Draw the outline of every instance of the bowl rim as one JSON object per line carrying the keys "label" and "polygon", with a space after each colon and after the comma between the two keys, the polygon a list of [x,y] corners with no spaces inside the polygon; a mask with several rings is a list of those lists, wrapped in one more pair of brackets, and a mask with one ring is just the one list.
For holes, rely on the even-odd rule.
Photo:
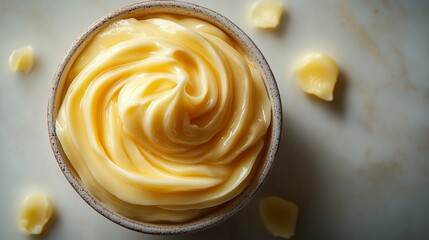
{"label": "bowl rim", "polygon": [[[214,11],[196,4],[173,0],[148,0],[125,6],[111,12],[98,19],[79,35],[68,50],[65,56],[59,65],[53,79],[50,97],[48,103],[47,120],[50,143],[58,165],[68,181],[85,202],[100,214],[119,225],[138,232],[161,235],[170,235],[197,232],[217,224],[229,218],[243,208],[256,194],[266,179],[273,165],[280,143],[282,128],[282,105],[278,87],[272,71],[261,51],[245,32],[229,19]],[[253,59],[263,77],[265,86],[270,99],[272,109],[271,134],[264,162],[263,168],[252,187],[247,187],[237,196],[230,200],[231,204],[227,205],[221,213],[213,216],[197,218],[188,222],[176,224],[154,223],[142,222],[125,217],[114,211],[105,204],[95,198],[80,182],[66,158],[56,134],[56,118],[59,105],[57,98],[62,95],[62,88],[61,83],[75,59],[80,52],[94,35],[112,21],[125,18],[137,12],[147,9],[152,10],[157,9],[164,13],[174,13],[178,14],[193,13],[193,17],[202,18],[220,28],[232,37]]]}

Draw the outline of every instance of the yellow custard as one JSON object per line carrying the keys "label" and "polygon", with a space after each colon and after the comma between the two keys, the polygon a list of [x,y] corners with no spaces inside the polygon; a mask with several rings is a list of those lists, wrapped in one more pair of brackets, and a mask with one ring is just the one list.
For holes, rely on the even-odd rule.
{"label": "yellow custard", "polygon": [[65,94],[57,117],[56,131],[64,151],[83,183],[91,193],[123,215],[138,220],[152,222],[184,222],[198,217],[237,196],[248,185],[263,149],[267,131],[271,121],[271,105],[261,74],[235,41],[217,27],[198,19],[167,15],[160,15],[145,19],[125,19],[114,22],[97,34],[79,55],[68,73]]}

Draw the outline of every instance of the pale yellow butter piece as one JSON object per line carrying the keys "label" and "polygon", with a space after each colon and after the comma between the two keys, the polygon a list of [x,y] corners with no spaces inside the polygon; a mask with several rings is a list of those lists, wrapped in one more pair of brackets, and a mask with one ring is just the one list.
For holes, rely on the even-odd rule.
{"label": "pale yellow butter piece", "polygon": [[296,204],[279,197],[271,196],[263,199],[260,203],[260,214],[267,230],[272,233],[276,237],[289,238],[294,235],[297,218],[299,210]]}
{"label": "pale yellow butter piece", "polygon": [[27,234],[40,234],[42,231],[44,226],[48,222],[52,215],[52,207],[46,195],[36,192],[27,196],[25,199],[19,215],[19,220],[18,224],[21,231]]}
{"label": "pale yellow butter piece", "polygon": [[250,21],[254,27],[263,28],[273,28],[277,27],[280,21],[282,15],[284,11],[284,6],[282,2],[278,0],[261,0],[255,3],[254,3],[251,9],[249,17]]}
{"label": "pale yellow butter piece", "polygon": [[30,72],[33,66],[33,48],[30,46],[27,46],[20,48],[13,51],[9,58],[9,64],[13,71],[18,71],[26,73]]}
{"label": "pale yellow butter piece", "polygon": [[333,58],[326,54],[318,52],[312,52],[304,56],[303,60],[295,70],[298,77],[300,86],[303,91],[309,94],[312,94],[326,101],[333,101],[333,93],[335,85],[336,84],[339,70],[336,62]]}

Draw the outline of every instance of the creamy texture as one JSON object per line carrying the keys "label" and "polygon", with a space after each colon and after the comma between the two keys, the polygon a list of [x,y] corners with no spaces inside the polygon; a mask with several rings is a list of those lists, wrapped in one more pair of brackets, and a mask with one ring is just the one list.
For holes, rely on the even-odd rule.
{"label": "creamy texture", "polygon": [[85,186],[98,198],[123,215],[138,220],[153,222],[181,222],[196,218],[235,197],[248,185],[263,149],[266,133],[271,121],[271,105],[260,73],[233,39],[216,27],[204,21],[176,16],[159,15],[143,20],[129,19],[117,21],[98,33],[79,55],[69,72],[67,79],[67,89],[57,117],[56,131],[64,151]]}

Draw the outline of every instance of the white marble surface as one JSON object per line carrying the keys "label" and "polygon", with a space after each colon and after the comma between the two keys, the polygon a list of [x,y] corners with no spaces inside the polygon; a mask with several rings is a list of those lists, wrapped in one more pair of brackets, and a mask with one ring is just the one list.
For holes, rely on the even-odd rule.
{"label": "white marble surface", "polygon": [[[259,199],[269,195],[279,195],[294,201],[301,207],[295,239],[429,239],[429,1],[399,1],[285,0],[287,14],[279,31],[261,31],[252,28],[245,19],[251,0],[195,0],[191,1],[217,11],[234,21],[250,35],[265,54],[276,76],[282,97],[284,114],[284,132],[280,150],[273,170],[268,180],[254,200],[243,210],[227,221],[211,229],[195,234],[176,237],[146,235],[133,232],[108,221],[89,207],[71,188],[59,169],[51,152],[46,127],[46,109],[51,80],[58,64],[76,36],[94,21],[109,11],[132,2],[113,0],[38,1],[34,0],[0,0],[0,239],[29,239],[16,228],[19,206],[25,194],[35,190],[46,192],[55,205],[57,215],[45,235],[34,239],[264,239],[274,239],[264,228],[258,214]],[[333,103],[325,103],[301,93],[291,69],[294,62],[309,50],[319,50],[331,54],[338,62],[341,72]],[[28,44],[33,45],[37,58],[35,69],[29,75],[15,74],[8,68],[8,57],[13,49]]]}

